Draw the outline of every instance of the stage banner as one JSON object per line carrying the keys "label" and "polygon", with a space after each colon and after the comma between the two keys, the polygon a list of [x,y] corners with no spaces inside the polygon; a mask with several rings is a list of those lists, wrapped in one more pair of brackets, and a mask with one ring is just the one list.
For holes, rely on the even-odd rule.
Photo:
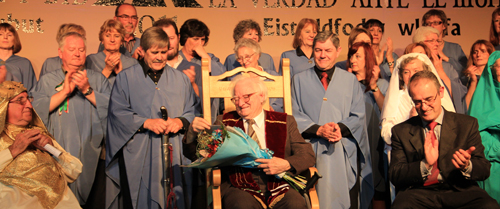
{"label": "stage banner", "polygon": [[401,56],[405,47],[411,42],[411,38],[417,28],[422,25],[421,19],[424,13],[431,9],[439,9],[444,11],[449,19],[448,34],[446,41],[459,43],[468,57],[472,43],[479,39],[488,39],[491,21],[491,14],[500,4],[500,0],[305,0],[114,0],[0,0],[0,22],[6,22],[15,26],[20,36],[23,50],[17,55],[30,59],[37,74],[37,76],[46,58],[59,55],[55,38],[58,27],[64,23],[74,23],[82,25],[87,31],[87,54],[96,53],[99,44],[98,33],[100,27],[105,20],[113,18],[116,5],[124,2],[136,5],[139,21],[136,32],[137,37],[155,21],[162,18],[175,18],[179,28],[186,19],[196,18],[206,23],[210,30],[210,37],[206,50],[220,58],[222,63],[228,55],[233,53],[234,42],[232,36],[234,28],[239,21],[245,19],[252,19],[258,22],[263,31],[261,45],[262,51],[271,55],[277,68],[281,53],[292,49],[292,42],[298,22],[305,17],[318,20],[320,30],[331,30],[340,35],[342,52],[338,60],[345,60],[347,56],[347,38],[353,28],[372,18],[380,19],[385,25],[383,43],[388,36],[393,39],[395,52]]}

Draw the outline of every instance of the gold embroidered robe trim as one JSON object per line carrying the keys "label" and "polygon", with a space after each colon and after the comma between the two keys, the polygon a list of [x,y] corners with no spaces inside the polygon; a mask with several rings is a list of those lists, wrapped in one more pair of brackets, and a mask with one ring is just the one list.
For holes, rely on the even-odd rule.
{"label": "gold embroidered robe trim", "polygon": [[[42,206],[46,209],[51,209],[57,206],[63,197],[66,186],[66,182],[62,169],[55,159],[49,154],[30,145],[25,151],[12,160],[0,173],[0,182],[6,185],[17,187],[29,195],[33,196],[37,196]],[[0,134],[0,150],[8,149],[9,146],[13,144],[15,137],[24,130],[32,129],[5,123],[5,131]],[[32,127],[35,129],[39,129],[43,134],[43,129],[36,127]]]}

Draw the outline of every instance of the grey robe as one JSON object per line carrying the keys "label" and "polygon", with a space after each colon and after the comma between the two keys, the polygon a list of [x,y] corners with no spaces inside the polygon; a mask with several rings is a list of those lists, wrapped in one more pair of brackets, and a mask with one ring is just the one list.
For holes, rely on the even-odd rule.
{"label": "grey robe", "polygon": [[[102,72],[102,71],[105,67],[105,62],[106,56],[104,52],[99,52],[99,53],[88,55],[86,61],[86,68],[89,69],[94,70],[98,72]],[[122,69],[126,69],[132,66],[133,65],[138,64],[137,60],[129,56],[123,55],[123,53],[120,57],[122,64]],[[112,72],[108,78],[110,85],[113,85],[116,77],[116,73]]]}
{"label": "grey robe", "polygon": [[[31,63],[28,59],[15,55],[11,55],[5,62],[5,65],[7,70],[13,77],[13,81],[21,82],[27,89],[29,91],[33,90],[37,83],[36,75],[35,74]],[[10,77],[6,77],[6,80],[10,80]],[[0,62],[4,62],[4,60],[0,60]]]}
{"label": "grey robe", "polygon": [[96,106],[86,99],[82,92],[76,88],[71,96],[68,97],[68,112],[63,112],[59,115],[59,107],[49,113],[49,107],[52,96],[57,93],[55,87],[63,81],[65,77],[65,73],[60,69],[44,75],[40,80],[36,88],[32,93],[35,99],[33,103],[33,106],[51,134],[62,147],[72,155],[80,159],[83,165],[82,172],[78,179],[69,185],[82,206],[85,204],[93,184],[98,162],[105,136],[109,97],[111,89],[107,80],[101,73],[87,69],[87,75],[90,86],[93,88],[96,101]]}
{"label": "grey robe", "polygon": [[[107,177],[106,186],[106,208],[119,208],[118,197],[120,190],[119,157],[117,153],[122,149],[132,201],[134,208],[164,208],[164,193],[162,183],[163,172],[162,168],[161,137],[150,130],[138,131],[147,119],[161,118],[160,106],[166,106],[169,118],[183,117],[190,122],[194,119],[195,97],[189,78],[183,73],[166,65],[157,86],[144,72],[141,66],[137,64],[121,72],[117,75],[111,95],[109,106],[108,129],[108,136],[106,146],[106,173]],[[170,134],[170,141],[173,145],[172,155],[173,179],[176,200],[178,208],[188,208],[191,201],[192,174],[190,168],[183,168],[179,165],[186,165],[192,162],[182,155],[182,144],[183,132],[179,130],[178,134]]]}
{"label": "grey robe", "polygon": [[[365,103],[361,86],[355,76],[347,71],[336,68],[326,92],[313,68],[311,68],[294,76],[291,89],[293,108],[293,114],[297,121],[299,131],[303,132],[314,124],[323,125],[329,122],[342,123],[348,128],[354,138],[342,138],[339,142],[331,144],[323,138],[313,138],[309,140],[316,154],[316,166],[324,178],[320,179],[317,186],[320,204],[320,208],[350,208],[349,190],[357,183],[356,175],[360,175],[360,208],[366,209],[370,205],[374,189],[368,138],[366,133],[365,114]],[[359,160],[360,170],[356,167]]]}

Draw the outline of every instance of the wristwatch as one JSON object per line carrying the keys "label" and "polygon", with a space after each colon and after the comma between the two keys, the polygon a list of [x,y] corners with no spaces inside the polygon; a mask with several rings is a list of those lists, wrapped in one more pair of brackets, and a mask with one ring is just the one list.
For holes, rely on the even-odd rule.
{"label": "wristwatch", "polygon": [[379,91],[378,85],[377,87],[376,87],[373,89],[371,89],[372,92],[376,92]]}
{"label": "wristwatch", "polygon": [[89,87],[85,93],[84,92],[84,96],[87,96],[93,93],[93,91],[92,87],[89,86]]}

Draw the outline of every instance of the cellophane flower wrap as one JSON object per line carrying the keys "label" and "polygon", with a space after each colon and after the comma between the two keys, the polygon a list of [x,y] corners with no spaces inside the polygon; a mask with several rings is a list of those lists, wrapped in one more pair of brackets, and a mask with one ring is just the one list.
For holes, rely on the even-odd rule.
{"label": "cellophane flower wrap", "polygon": [[[274,152],[268,149],[261,149],[257,143],[240,128],[221,125],[222,127],[211,131],[204,131],[200,132],[197,139],[198,143],[197,150],[198,160],[185,167],[189,167],[205,169],[215,167],[234,166],[238,166],[248,168],[256,168],[260,163],[255,162],[256,159],[271,159],[274,153]],[[274,175],[278,178],[283,179],[294,189],[302,193],[307,186],[308,182],[305,177],[297,175],[292,175],[286,172]]]}
{"label": "cellophane flower wrap", "polygon": [[204,169],[213,167],[238,166],[248,168],[256,168],[260,163],[255,162],[255,159],[261,158],[266,159],[271,159],[274,153],[268,149],[260,149],[257,143],[242,130],[240,128],[227,126],[222,125],[219,129],[212,130],[212,133],[205,131],[200,132],[197,139],[198,143],[197,152],[199,159],[186,167],[191,167]]}

